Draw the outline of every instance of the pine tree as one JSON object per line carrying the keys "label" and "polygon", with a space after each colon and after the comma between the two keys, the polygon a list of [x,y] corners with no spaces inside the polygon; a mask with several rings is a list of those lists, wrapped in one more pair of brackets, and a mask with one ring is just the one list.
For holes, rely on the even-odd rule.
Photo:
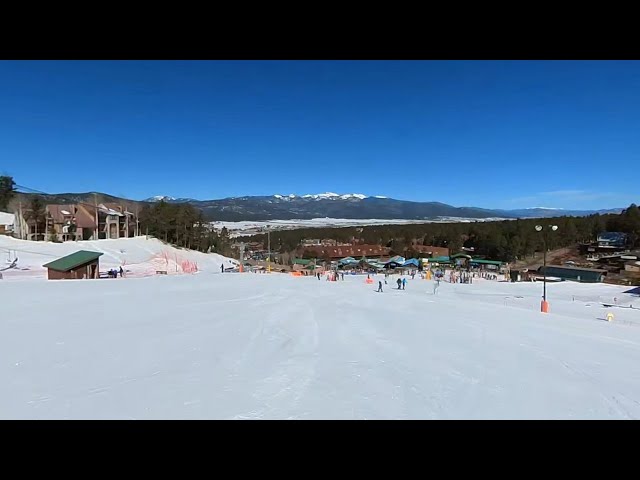
{"label": "pine tree", "polygon": [[45,234],[46,224],[46,206],[44,200],[39,196],[34,196],[29,203],[28,208],[24,215],[27,221],[33,221],[35,225],[36,239],[41,234]]}
{"label": "pine tree", "polygon": [[0,211],[7,211],[10,200],[14,197],[15,193],[15,183],[13,177],[7,176],[0,176]]}

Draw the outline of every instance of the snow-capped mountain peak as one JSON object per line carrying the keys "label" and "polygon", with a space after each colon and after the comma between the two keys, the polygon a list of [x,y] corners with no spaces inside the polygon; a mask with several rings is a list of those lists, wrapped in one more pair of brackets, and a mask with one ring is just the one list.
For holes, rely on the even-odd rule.
{"label": "snow-capped mountain peak", "polygon": [[[299,197],[294,194],[291,194],[287,196],[278,194],[273,195],[274,198],[281,200],[289,200],[297,198],[319,200],[329,199],[330,200],[343,200],[356,199],[361,200],[369,197],[365,196],[367,195],[356,193],[343,194],[339,194],[332,192],[324,192],[326,193],[314,194],[306,194]],[[378,197],[381,198],[386,198],[384,197]]]}
{"label": "snow-capped mountain peak", "polygon": [[276,194],[272,197],[282,200],[288,200],[296,198],[296,195],[294,194],[284,195]]}
{"label": "snow-capped mountain peak", "polygon": [[368,196],[361,194],[356,193],[344,194],[339,194],[332,192],[327,192],[325,193],[315,194],[311,194],[303,195],[302,198],[310,198],[318,200],[321,199],[340,199],[345,200],[354,198],[362,200]]}
{"label": "snow-capped mountain peak", "polygon": [[524,209],[526,210],[564,210],[561,208],[543,207],[531,207],[529,208]]}
{"label": "snow-capped mountain peak", "polygon": [[169,196],[154,196],[143,200],[146,202],[156,202],[163,201],[167,202],[168,201],[172,201],[177,200],[173,197]]}

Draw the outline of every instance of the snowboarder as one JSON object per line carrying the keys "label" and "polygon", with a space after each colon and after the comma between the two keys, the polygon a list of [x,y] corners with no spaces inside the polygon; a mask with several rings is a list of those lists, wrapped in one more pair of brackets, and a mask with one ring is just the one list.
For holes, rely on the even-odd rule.
{"label": "snowboarder", "polygon": [[399,277],[397,280],[398,290],[400,290],[401,289],[402,281]]}
{"label": "snowboarder", "polygon": [[379,281],[379,284],[377,292],[383,292],[383,290],[382,281]]}
{"label": "snowboarder", "polygon": [[402,290],[405,290],[405,287],[407,282],[406,278],[403,278],[402,283]]}

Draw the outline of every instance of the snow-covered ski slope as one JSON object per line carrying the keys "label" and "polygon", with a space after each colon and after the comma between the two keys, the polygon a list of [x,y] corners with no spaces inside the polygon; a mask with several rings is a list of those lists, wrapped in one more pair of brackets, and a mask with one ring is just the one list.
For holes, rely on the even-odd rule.
{"label": "snow-covered ski slope", "polygon": [[104,253],[100,258],[100,270],[104,271],[122,266],[130,277],[155,275],[157,271],[166,271],[168,275],[198,272],[220,272],[223,262],[226,268],[234,265],[237,261],[215,254],[207,254],[190,250],[176,248],[151,237],[142,237],[107,240],[56,243],[27,241],[0,235],[0,269],[9,265],[17,257],[17,268],[3,271],[4,280],[46,278],[46,270],[42,265],[79,250],[86,250]]}
{"label": "snow-covered ski slope", "polygon": [[[0,281],[0,418],[14,419],[482,419],[640,419],[640,303],[638,297],[624,292],[630,288],[569,283],[547,285],[552,314],[539,314],[541,283],[511,284],[478,279],[471,285],[441,283],[435,296],[431,280],[409,280],[405,292],[392,289],[393,278],[382,293],[375,293],[380,274],[371,286],[359,275],[337,282],[278,274],[202,274],[195,275],[93,280],[13,282]],[[612,323],[604,320],[608,311],[616,315]]]}

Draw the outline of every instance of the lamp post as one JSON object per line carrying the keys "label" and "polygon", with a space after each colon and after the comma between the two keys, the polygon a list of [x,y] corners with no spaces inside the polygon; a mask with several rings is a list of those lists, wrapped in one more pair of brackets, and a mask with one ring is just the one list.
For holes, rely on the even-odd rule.
{"label": "lamp post", "polygon": [[239,272],[242,273],[243,273],[244,269],[244,264],[243,266],[244,260],[244,254],[246,245],[242,242],[239,246],[240,259]]}
{"label": "lamp post", "polygon": [[542,232],[543,244],[543,299],[541,303],[541,312],[548,313],[549,307],[546,297],[546,263],[547,241],[547,234],[548,230],[555,231],[558,229],[558,225],[549,225],[547,230],[544,230],[542,225],[536,225],[534,229],[538,232]]}
{"label": "lamp post", "polygon": [[265,227],[267,228],[268,240],[268,271],[270,274],[271,270],[271,259],[270,240],[270,226],[268,225]]}

